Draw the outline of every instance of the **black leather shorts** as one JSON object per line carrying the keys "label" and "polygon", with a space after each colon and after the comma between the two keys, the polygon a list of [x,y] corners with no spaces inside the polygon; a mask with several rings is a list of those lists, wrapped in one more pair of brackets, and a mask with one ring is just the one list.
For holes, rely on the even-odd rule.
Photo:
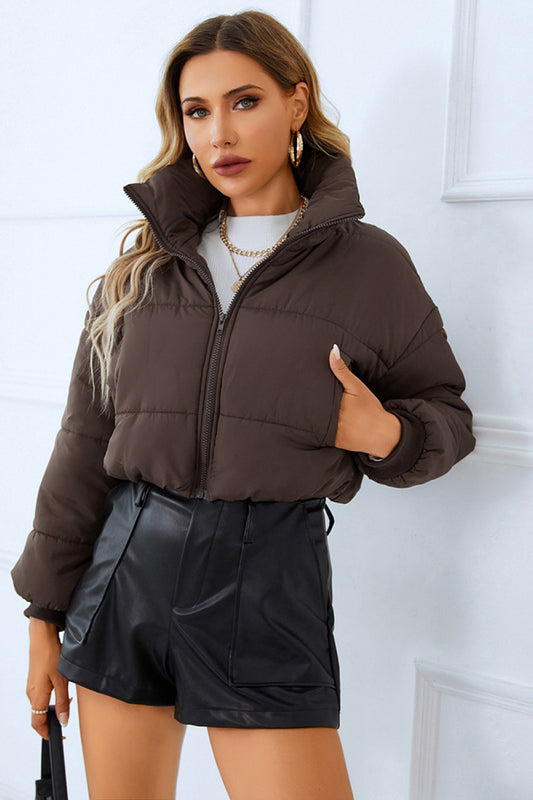
{"label": "black leather shorts", "polygon": [[[290,502],[229,501],[188,498],[144,481],[137,483],[124,480],[106,495],[104,526],[96,542],[92,562],[79,581],[67,612],[59,670],[67,680],[131,703],[175,706],[175,718],[182,723],[203,726],[250,728],[339,727],[340,703],[339,663],[333,634],[332,573],[327,536],[335,521],[323,497]],[[326,531],[324,508],[331,523]]]}

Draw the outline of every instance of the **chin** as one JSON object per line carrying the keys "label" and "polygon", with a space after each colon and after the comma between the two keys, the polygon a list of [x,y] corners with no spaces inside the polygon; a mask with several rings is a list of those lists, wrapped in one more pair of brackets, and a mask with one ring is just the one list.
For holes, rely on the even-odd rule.
{"label": "chin", "polygon": [[238,199],[239,197],[243,197],[251,195],[260,190],[260,187],[255,187],[248,184],[240,183],[234,178],[229,178],[219,182],[215,186],[220,192],[228,197]]}

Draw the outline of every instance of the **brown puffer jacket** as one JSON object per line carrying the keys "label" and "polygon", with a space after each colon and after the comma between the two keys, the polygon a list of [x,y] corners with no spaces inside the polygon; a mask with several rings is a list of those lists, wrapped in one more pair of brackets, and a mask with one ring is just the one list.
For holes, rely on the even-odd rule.
{"label": "brown puffer jacket", "polygon": [[[105,494],[122,479],[149,481],[189,497],[288,501],[322,496],[347,504],[359,490],[363,476],[392,487],[408,487],[440,477],[474,448],[471,411],[461,398],[465,380],[447,341],[440,313],[426,291],[406,250],[395,238],[376,226],[359,221],[364,216],[352,167],[347,157],[331,158],[309,148],[295,175],[301,192],[310,199],[307,212],[276,251],[249,273],[226,313],[222,312],[206,262],[196,250],[204,224],[217,213],[224,197],[194,171],[189,158],[159,169],[147,182],[129,184],[123,188],[147,219],[160,246],[174,257],[156,271],[154,299],[124,318],[111,366],[110,387],[115,415],[102,416],[92,404],[88,375],[89,338],[82,328],[61,426],[38,492],[33,528],[12,573],[16,591],[32,603],[25,613],[62,623],[73,589],[88,564],[102,524]],[[402,422],[401,441],[381,463],[334,445],[343,387],[329,367],[329,351],[335,341],[346,364]],[[91,304],[100,302],[102,278]]]}

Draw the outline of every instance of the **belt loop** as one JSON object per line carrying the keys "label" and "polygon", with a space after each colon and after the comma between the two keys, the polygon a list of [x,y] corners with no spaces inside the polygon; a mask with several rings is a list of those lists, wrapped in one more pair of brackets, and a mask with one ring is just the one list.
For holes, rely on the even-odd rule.
{"label": "belt loop", "polygon": [[252,517],[253,501],[249,498],[247,498],[247,502],[246,517],[242,540],[245,542],[253,542]]}
{"label": "belt loop", "polygon": [[324,499],[324,508],[330,521],[329,527],[328,527],[326,531],[326,535],[330,535],[329,534],[335,522],[335,519],[330,509]]}
{"label": "belt loop", "polygon": [[150,483],[146,481],[141,481],[134,487],[135,499],[135,506],[143,506],[145,502],[151,487]]}

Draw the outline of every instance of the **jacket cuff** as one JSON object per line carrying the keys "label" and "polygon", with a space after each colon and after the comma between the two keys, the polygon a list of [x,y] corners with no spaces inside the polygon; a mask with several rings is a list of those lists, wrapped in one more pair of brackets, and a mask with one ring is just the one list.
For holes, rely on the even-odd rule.
{"label": "jacket cuff", "polygon": [[425,427],[423,422],[416,416],[402,409],[388,409],[399,418],[401,425],[401,435],[398,444],[387,457],[379,461],[372,459],[368,454],[356,453],[354,455],[361,469],[369,478],[378,482],[393,479],[411,470],[419,459],[423,449],[425,440]]}
{"label": "jacket cuff", "polygon": [[26,617],[34,617],[44,621],[53,623],[57,626],[59,631],[65,630],[65,612],[38,606],[32,603],[23,612]]}

